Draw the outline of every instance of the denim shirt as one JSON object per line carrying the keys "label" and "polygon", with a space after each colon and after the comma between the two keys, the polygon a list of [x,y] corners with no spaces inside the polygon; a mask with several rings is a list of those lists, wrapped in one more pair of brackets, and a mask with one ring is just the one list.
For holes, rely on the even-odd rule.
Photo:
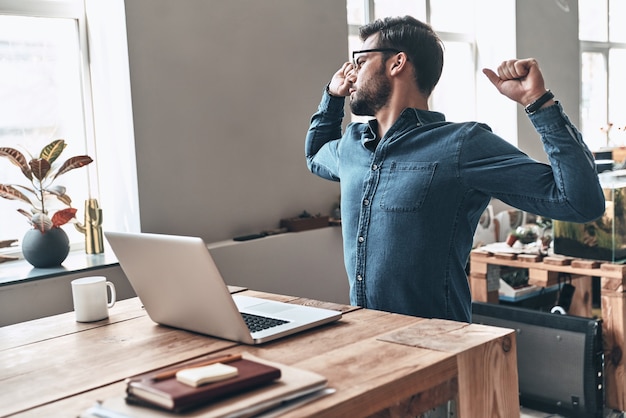
{"label": "denim shirt", "polygon": [[376,121],[349,124],[342,136],[344,99],[324,94],[317,112],[313,115],[306,139],[305,150],[309,170],[322,178],[340,182],[342,227],[345,265],[349,280],[351,304],[367,308],[418,316],[471,322],[471,294],[465,270],[479,217],[493,197],[522,210],[550,218],[576,222],[586,222],[601,217],[605,208],[604,197],[596,174],[593,156],[558,103],[538,111],[529,117],[541,137],[551,165],[538,162],[493,133],[488,126],[476,122],[449,123],[442,113],[406,108],[382,139],[376,140]]}

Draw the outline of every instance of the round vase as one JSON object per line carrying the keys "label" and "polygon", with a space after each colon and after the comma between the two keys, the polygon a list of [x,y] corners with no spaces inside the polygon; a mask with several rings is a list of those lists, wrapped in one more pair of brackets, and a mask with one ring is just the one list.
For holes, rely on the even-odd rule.
{"label": "round vase", "polygon": [[69,238],[63,229],[59,228],[53,228],[43,233],[37,229],[30,229],[25,235],[22,242],[22,251],[25,259],[32,265],[39,268],[53,267],[60,266],[69,253]]}

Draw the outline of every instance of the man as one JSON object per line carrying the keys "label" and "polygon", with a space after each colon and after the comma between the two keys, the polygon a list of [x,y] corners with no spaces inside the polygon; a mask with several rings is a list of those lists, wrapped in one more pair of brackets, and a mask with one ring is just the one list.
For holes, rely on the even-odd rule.
{"label": "man", "polygon": [[[495,72],[486,68],[483,72],[502,94],[525,107],[544,145],[551,165],[539,163],[491,132],[488,126],[474,122],[448,123],[443,115],[428,109],[428,98],[440,78],[443,62],[442,43],[431,27],[409,16],[376,21],[361,28],[362,50],[353,52],[354,62],[346,62],[332,77],[307,133],[305,149],[308,167],[315,175],[341,183],[341,207],[345,264],[350,284],[350,303],[363,307],[406,314],[471,322],[471,295],[465,271],[477,222],[492,196],[522,210],[550,218],[576,222],[586,222],[602,216],[605,207],[593,157],[577,131],[545,85],[537,61],[530,59],[505,61]],[[343,101],[349,95],[352,113],[375,117],[367,123],[350,123],[342,135]]]}

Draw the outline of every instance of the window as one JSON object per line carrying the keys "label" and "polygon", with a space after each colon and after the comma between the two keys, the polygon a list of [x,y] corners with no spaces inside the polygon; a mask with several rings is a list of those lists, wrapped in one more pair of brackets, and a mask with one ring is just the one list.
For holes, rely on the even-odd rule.
{"label": "window", "polygon": [[[358,27],[366,22],[388,16],[410,15],[418,19],[429,23],[438,34],[444,44],[444,67],[442,76],[430,99],[430,109],[444,113],[449,121],[481,120],[487,122],[493,130],[504,138],[514,141],[517,135],[516,108],[514,103],[503,101],[499,93],[490,84],[481,71],[483,66],[495,67],[503,60],[514,55],[515,48],[514,1],[492,0],[348,0],[349,50],[360,49],[361,43],[358,34]],[[487,12],[496,7],[500,14],[497,20],[482,21],[492,14]]]}
{"label": "window", "polygon": [[626,146],[626,81],[623,76],[626,72],[626,29],[622,23],[626,16],[626,3],[620,0],[579,0],[579,33],[581,57],[581,130],[589,147],[594,150],[610,147]]}
{"label": "window", "polygon": [[[59,184],[66,186],[74,207],[78,209],[77,220],[82,221],[84,201],[89,197],[97,198],[104,212],[104,228],[114,230],[138,230],[139,224],[131,108],[123,1],[71,0],[0,0],[0,146],[13,147],[34,154],[54,139],[64,138],[68,145],[60,160],[74,155],[89,154],[94,160],[93,164],[60,177]],[[0,240],[21,239],[28,227],[26,219],[15,210],[24,205],[0,198]],[[27,184],[23,174],[5,159],[0,159],[0,184]],[[82,234],[70,227],[64,227],[72,242],[80,245],[85,242]]]}

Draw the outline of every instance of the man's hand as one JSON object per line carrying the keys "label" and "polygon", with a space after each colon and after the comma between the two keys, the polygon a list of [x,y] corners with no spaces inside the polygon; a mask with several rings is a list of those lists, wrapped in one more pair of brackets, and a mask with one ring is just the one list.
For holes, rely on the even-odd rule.
{"label": "man's hand", "polygon": [[[543,77],[536,60],[532,58],[527,59],[519,59],[504,61],[497,69],[497,74],[490,69],[484,68],[483,72],[500,93],[523,106],[526,106],[542,96],[546,91]],[[553,103],[551,100],[546,106]]]}
{"label": "man's hand", "polygon": [[333,76],[329,85],[328,86],[328,90],[331,95],[341,97],[350,95],[350,90],[353,84],[356,80],[356,72],[354,71],[354,67],[352,63],[346,61],[342,66]]}

